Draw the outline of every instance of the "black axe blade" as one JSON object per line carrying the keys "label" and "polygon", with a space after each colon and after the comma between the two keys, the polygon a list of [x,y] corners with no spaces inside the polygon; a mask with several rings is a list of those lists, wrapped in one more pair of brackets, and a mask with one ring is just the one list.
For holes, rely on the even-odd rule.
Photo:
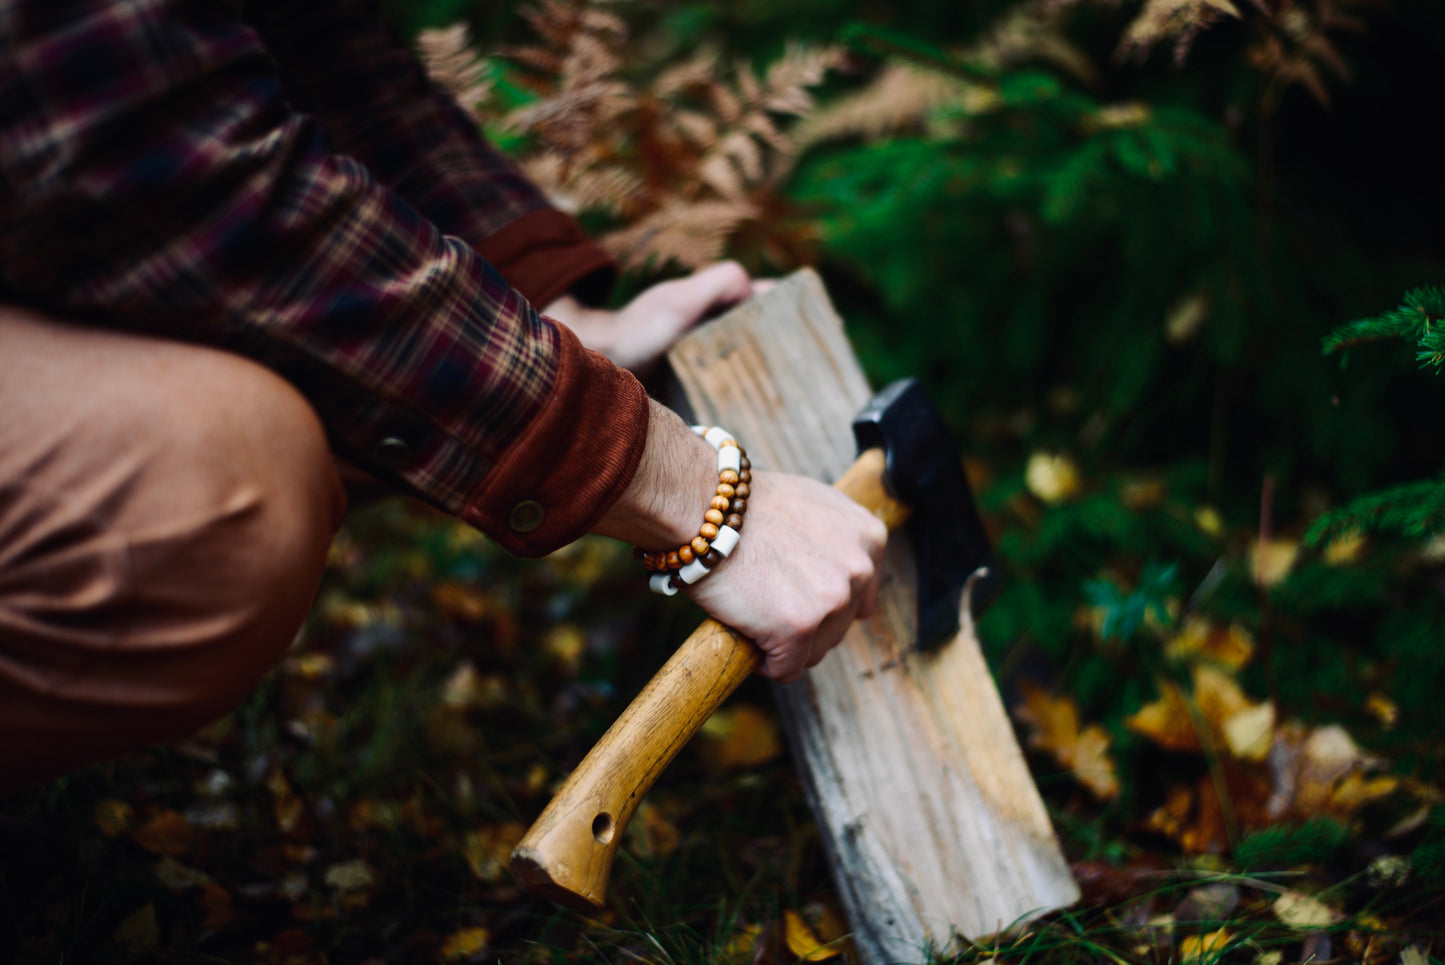
{"label": "black axe blade", "polygon": [[885,486],[891,496],[912,509],[906,527],[917,557],[919,610],[917,647],[925,650],[951,639],[958,631],[961,596],[970,577],[983,568],[973,587],[970,606],[976,615],[998,594],[1000,580],[997,566],[963,470],[960,451],[940,413],[920,383],[912,378],[896,381],[879,392],[854,420],[853,429],[859,452],[881,447],[886,454]]}

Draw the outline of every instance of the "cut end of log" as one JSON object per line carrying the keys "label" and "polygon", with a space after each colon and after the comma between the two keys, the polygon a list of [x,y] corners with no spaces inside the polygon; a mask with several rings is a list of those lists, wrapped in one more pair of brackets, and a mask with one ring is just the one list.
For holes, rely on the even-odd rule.
{"label": "cut end of log", "polygon": [[540,855],[528,847],[519,847],[511,854],[510,865],[511,871],[521,885],[530,893],[583,913],[594,913],[602,909],[605,902],[605,893],[582,892],[569,887],[548,869]]}

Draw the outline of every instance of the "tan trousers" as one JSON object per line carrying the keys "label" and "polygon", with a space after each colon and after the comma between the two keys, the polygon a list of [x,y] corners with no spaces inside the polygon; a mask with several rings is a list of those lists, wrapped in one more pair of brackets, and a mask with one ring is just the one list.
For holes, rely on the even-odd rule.
{"label": "tan trousers", "polygon": [[292,387],[271,372],[236,355],[165,340],[66,324],[25,310],[0,306],[0,791],[20,787],[86,763],[190,732],[234,706],[283,655],[306,615],[320,580],[328,546],[346,508],[346,495],[316,414]]}

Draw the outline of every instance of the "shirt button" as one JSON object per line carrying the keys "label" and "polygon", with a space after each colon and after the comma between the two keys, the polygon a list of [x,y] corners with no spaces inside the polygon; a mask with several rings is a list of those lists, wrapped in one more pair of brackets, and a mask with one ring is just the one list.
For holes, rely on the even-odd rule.
{"label": "shirt button", "polygon": [[395,469],[400,467],[408,461],[411,453],[410,446],[401,438],[393,436],[382,439],[374,448],[373,457],[378,465],[387,469]]}
{"label": "shirt button", "polygon": [[520,533],[528,533],[534,531],[542,524],[545,513],[543,506],[535,500],[525,500],[516,504],[509,513],[508,524],[513,531]]}

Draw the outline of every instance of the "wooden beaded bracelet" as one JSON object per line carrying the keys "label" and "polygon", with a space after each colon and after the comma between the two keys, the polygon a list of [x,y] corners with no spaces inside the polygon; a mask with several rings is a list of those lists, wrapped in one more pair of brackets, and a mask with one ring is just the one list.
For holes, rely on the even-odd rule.
{"label": "wooden beaded bracelet", "polygon": [[718,454],[718,484],[697,536],[676,549],[650,552],[638,548],[633,551],[652,575],[648,583],[653,591],[668,596],[676,594],[681,587],[698,582],[734,550],[739,540],[751,482],[750,463],[745,452],[726,431],[718,427],[692,426],[693,431],[711,444]]}

